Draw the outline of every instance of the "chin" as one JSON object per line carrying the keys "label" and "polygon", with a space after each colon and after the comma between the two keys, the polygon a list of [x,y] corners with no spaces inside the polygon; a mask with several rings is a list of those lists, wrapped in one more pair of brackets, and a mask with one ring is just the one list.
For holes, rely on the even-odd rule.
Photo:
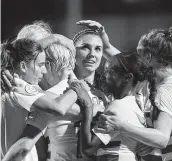
{"label": "chin", "polygon": [[93,72],[97,70],[97,68],[95,67],[88,66],[84,68],[86,69],[86,70],[90,72]]}

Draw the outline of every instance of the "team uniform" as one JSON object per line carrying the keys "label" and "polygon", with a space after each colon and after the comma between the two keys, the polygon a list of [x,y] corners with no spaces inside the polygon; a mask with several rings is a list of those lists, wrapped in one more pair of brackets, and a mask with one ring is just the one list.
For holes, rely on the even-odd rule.
{"label": "team uniform", "polygon": [[[124,161],[128,160],[131,161],[135,161],[137,160],[135,152],[136,147],[138,142],[131,138],[120,135],[119,134],[118,132],[113,132],[110,134],[104,134],[98,131],[96,126],[93,130],[93,131],[102,142],[104,145],[99,148],[95,154],[95,155],[100,156],[98,161],[110,161]],[[140,109],[137,103],[136,102],[135,96],[127,96],[122,99],[111,102],[110,106],[105,111],[105,112],[109,112],[114,113],[112,112],[117,112],[120,117],[124,120],[135,126],[142,127],[146,126],[145,125],[145,120],[143,112]]]}
{"label": "team uniform", "polygon": [[[168,113],[172,118],[172,76],[168,77],[157,87],[157,94],[155,98],[155,102],[160,111],[162,111]],[[172,161],[172,136],[171,137],[168,144],[166,148],[162,150],[162,155],[163,161]],[[172,135],[172,133],[170,134]]]}
{"label": "team uniform", "polygon": [[[37,113],[38,114],[33,114],[32,120],[28,118],[27,123],[38,128],[42,130],[47,127],[47,128],[44,135],[48,138],[49,142],[48,148],[49,154],[48,161],[77,161],[81,160],[84,161],[89,161],[90,159],[84,156],[81,158],[77,158],[78,138],[77,131],[78,133],[78,127],[75,126],[75,123],[81,120],[82,115],[81,115],[79,106],[75,104],[72,108],[76,109],[76,113],[70,114],[72,113],[68,113],[64,116],[58,115],[60,116],[56,116],[45,113],[41,111],[33,111],[33,113]],[[54,87],[48,90],[49,91],[53,93],[60,94],[58,95],[63,94],[63,91],[69,86],[67,82],[67,80],[63,80]],[[94,110],[95,113],[97,113],[95,111],[103,111],[104,109],[103,103],[98,97],[94,95],[89,91],[89,94],[92,99],[93,103],[101,105],[101,109],[100,110],[100,106],[96,106]]]}
{"label": "team uniform", "polygon": [[[155,102],[160,111],[163,111],[167,113],[172,116],[172,98],[171,94],[172,90],[172,76],[171,76],[167,78],[157,87],[157,93],[155,98]],[[161,150],[157,149],[155,149],[156,151],[156,157],[157,155],[157,154],[161,156],[162,154],[162,160],[165,161],[172,161],[172,137],[171,137],[168,144],[166,148]],[[143,111],[151,111],[151,105],[148,99],[147,100],[148,96],[149,93],[147,88],[147,97],[146,94],[145,96],[146,92],[147,85],[143,85],[140,89],[138,93],[140,93],[137,98],[139,99],[147,102],[148,103],[144,105]],[[147,117],[149,118],[146,118],[147,124],[148,126],[153,128],[152,118],[151,117]],[[154,153],[152,153],[150,154],[150,158],[148,157],[141,160],[144,160],[149,161],[151,157],[151,155],[154,155]],[[141,95],[141,92],[143,92],[144,96]],[[147,151],[146,148],[145,151]],[[138,97],[141,96],[140,98]],[[143,99],[140,99],[141,98]],[[144,154],[144,151],[143,152]]]}
{"label": "team uniform", "polygon": [[[25,125],[28,115],[28,113],[31,109],[32,104],[40,97],[44,95],[43,93],[39,93],[38,89],[33,91],[30,91],[30,93],[28,96],[19,94],[14,92],[6,93],[1,97],[1,157],[3,158],[9,149],[20,137],[23,132],[24,129],[26,124]],[[27,160],[28,161],[32,160],[33,161],[38,161],[37,155],[35,147],[34,147],[30,154],[32,154],[33,155],[28,155],[25,159],[25,161]]]}

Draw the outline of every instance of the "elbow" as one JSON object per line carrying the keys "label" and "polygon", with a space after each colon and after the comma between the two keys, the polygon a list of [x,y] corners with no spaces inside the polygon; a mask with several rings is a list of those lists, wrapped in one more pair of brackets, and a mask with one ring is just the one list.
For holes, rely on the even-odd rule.
{"label": "elbow", "polygon": [[169,139],[166,139],[165,137],[165,139],[161,141],[158,143],[158,147],[159,149],[163,149],[166,148],[166,147],[168,144]]}
{"label": "elbow", "polygon": [[157,148],[162,149],[166,148],[166,146],[167,146],[169,141],[169,137],[165,136],[164,136],[160,139],[159,139],[156,145]]}
{"label": "elbow", "polygon": [[28,153],[32,150],[33,146],[32,147],[29,143],[25,143],[23,147],[24,151],[27,153]]}
{"label": "elbow", "polygon": [[62,107],[64,106],[58,106],[58,110],[59,108],[58,113],[63,116],[65,115],[67,111],[63,110],[66,109]]}
{"label": "elbow", "polygon": [[94,153],[91,149],[87,148],[89,149],[86,149],[82,150],[82,153],[87,156],[89,157],[95,154]]}
{"label": "elbow", "polygon": [[59,113],[63,116],[67,113],[63,111],[62,111]]}
{"label": "elbow", "polygon": [[83,147],[82,148],[82,153],[87,156],[91,156],[94,155],[94,154],[96,150],[94,150],[94,148],[90,146],[85,146]]}

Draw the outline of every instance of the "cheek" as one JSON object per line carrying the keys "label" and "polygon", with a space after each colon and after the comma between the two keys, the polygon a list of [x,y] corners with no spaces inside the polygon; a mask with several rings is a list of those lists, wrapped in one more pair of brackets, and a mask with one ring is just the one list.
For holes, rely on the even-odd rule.
{"label": "cheek", "polygon": [[34,71],[33,71],[35,76],[37,76],[41,75],[41,68],[40,67],[35,65],[35,67]]}
{"label": "cheek", "polygon": [[81,51],[77,51],[76,54],[76,64],[79,64],[77,63],[82,62],[82,60],[86,58],[87,54],[86,53]]}
{"label": "cheek", "polygon": [[97,53],[96,57],[97,63],[98,64],[100,64],[102,56],[102,53]]}

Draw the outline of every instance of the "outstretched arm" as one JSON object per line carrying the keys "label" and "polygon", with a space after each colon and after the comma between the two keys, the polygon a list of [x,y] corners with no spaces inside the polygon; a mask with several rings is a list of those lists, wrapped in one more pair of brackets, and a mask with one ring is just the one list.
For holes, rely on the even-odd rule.
{"label": "outstretched arm", "polygon": [[160,113],[157,120],[155,121],[154,122],[154,129],[150,128],[145,128],[137,127],[121,120],[121,118],[116,115],[108,115],[110,116],[105,115],[101,115],[102,122],[104,122],[104,128],[108,130],[107,131],[119,130],[122,135],[128,136],[142,143],[156,148],[160,148],[161,149],[166,147],[168,143],[172,130],[172,118],[169,114],[164,112],[160,112]]}
{"label": "outstretched arm", "polygon": [[99,23],[95,21],[89,20],[84,20],[77,22],[77,25],[83,25],[98,32],[100,35],[102,39],[103,43],[103,47],[104,53],[103,55],[109,62],[113,56],[117,54],[121,53],[119,50],[112,45],[111,44],[109,40],[109,38],[106,32],[105,31],[104,27]]}

